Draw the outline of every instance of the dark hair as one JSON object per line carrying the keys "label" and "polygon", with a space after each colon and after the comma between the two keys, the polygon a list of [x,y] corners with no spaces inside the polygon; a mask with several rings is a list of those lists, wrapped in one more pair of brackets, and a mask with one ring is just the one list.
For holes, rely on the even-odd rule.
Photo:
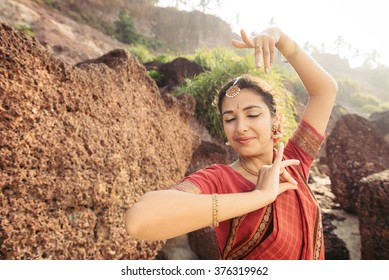
{"label": "dark hair", "polygon": [[268,107],[272,116],[275,117],[277,114],[277,107],[276,102],[274,96],[271,92],[271,88],[266,82],[259,78],[248,74],[245,74],[229,82],[219,91],[218,102],[218,108],[221,115],[221,111],[222,103],[228,89],[234,84],[241,89],[251,89],[258,93],[263,99],[263,100]]}

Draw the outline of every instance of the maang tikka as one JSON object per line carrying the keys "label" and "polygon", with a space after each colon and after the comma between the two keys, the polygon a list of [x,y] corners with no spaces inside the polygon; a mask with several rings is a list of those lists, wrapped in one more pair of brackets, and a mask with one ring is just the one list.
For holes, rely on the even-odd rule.
{"label": "maang tikka", "polygon": [[233,85],[228,88],[225,95],[230,98],[234,98],[235,97],[239,94],[241,90],[236,84],[240,78],[239,76],[234,82]]}

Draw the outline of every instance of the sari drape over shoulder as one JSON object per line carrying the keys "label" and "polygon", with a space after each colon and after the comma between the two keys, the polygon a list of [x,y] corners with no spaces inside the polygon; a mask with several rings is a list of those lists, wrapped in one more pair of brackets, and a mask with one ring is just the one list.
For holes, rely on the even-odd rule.
{"label": "sari drape over shoulder", "polygon": [[[284,192],[271,204],[257,210],[221,223],[215,230],[218,240],[221,259],[324,259],[324,242],[320,209],[317,200],[308,185],[309,170],[313,160],[324,138],[312,127],[307,123],[302,121],[284,149],[284,159],[300,159],[300,165],[287,167],[288,171],[298,183],[298,189]],[[198,171],[186,177],[180,185],[179,190],[206,194],[219,193],[232,193],[252,191],[255,187],[253,183],[227,165],[215,164]]]}

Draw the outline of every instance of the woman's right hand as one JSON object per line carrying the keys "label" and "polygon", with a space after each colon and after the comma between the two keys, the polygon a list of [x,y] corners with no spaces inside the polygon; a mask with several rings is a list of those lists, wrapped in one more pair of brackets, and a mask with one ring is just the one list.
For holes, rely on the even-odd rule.
{"label": "woman's right hand", "polygon": [[279,28],[275,27],[269,27],[261,32],[261,33],[250,39],[245,30],[241,29],[241,36],[242,40],[240,41],[233,39],[231,42],[232,45],[237,48],[255,48],[255,62],[257,67],[260,68],[262,67],[262,62],[266,73],[269,73],[271,67],[273,63],[276,44],[278,43],[283,33]]}
{"label": "woman's right hand", "polygon": [[300,161],[295,159],[287,160],[282,160],[283,153],[284,149],[284,143],[280,143],[279,149],[272,165],[264,165],[261,169],[258,177],[256,189],[263,193],[264,195],[268,196],[271,201],[272,202],[276,199],[278,195],[288,190],[293,190],[297,189],[297,183],[284,167],[300,164]]}

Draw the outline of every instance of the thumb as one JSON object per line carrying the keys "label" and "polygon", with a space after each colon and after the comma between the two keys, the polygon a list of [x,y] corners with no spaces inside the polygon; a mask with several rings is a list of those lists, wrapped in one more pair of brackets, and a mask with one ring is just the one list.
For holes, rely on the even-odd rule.
{"label": "thumb", "polygon": [[284,148],[284,143],[282,142],[280,142],[278,151],[275,158],[274,163],[274,165],[280,166],[282,160]]}

